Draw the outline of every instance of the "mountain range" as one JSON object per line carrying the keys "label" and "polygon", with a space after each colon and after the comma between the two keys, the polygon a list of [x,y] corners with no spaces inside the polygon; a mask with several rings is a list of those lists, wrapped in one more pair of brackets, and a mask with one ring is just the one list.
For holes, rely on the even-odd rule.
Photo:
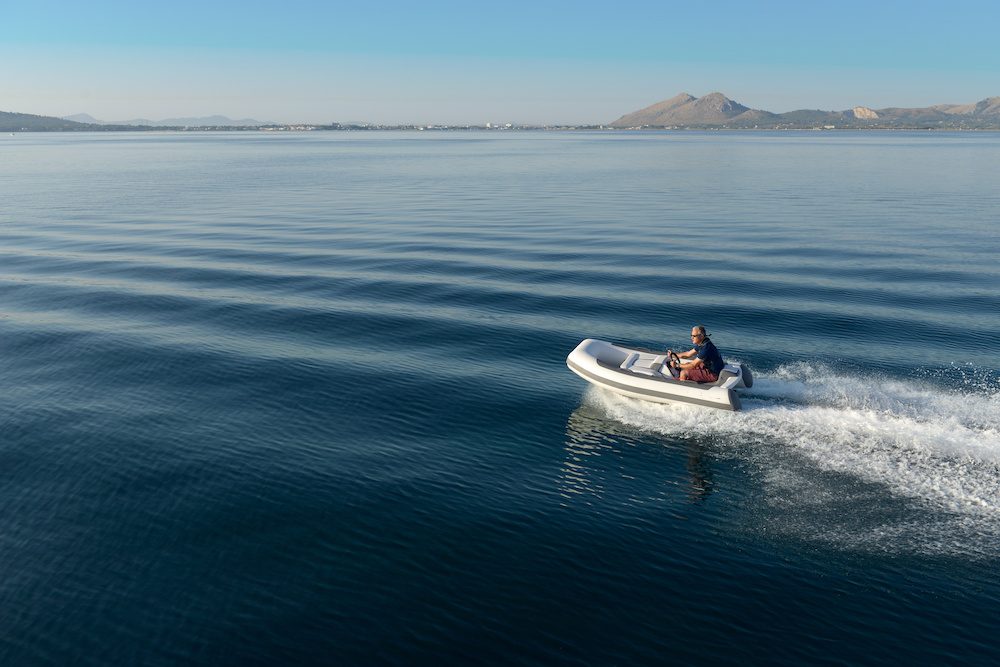
{"label": "mountain range", "polygon": [[871,109],[861,106],[843,111],[801,110],[778,114],[762,110],[751,109],[730,99],[721,93],[717,92],[697,98],[685,93],[626,115],[611,123],[610,127],[618,128],[709,127],[754,128],[850,127],[855,128],[925,128],[929,129],[992,128],[1000,127],[1000,97],[991,97],[974,104],[946,104],[923,108],[899,108]]}
{"label": "mountain range", "polygon": [[233,120],[221,115],[216,115],[205,117],[170,118],[158,121],[154,121],[146,119],[136,119],[120,121],[106,121],[97,119],[87,114],[78,114],[62,117],[60,119],[88,124],[101,125],[132,126],[175,127],[231,127],[276,125],[272,122],[262,122],[252,119]]}
{"label": "mountain range", "polygon": [[109,122],[96,119],[86,114],[80,114],[63,118],[0,111],[0,131],[5,132],[36,131],[101,131],[144,130],[155,128],[215,128],[259,126],[275,125],[271,123],[261,123],[252,119],[232,120],[224,116],[215,116],[200,118],[177,118],[154,121],[139,119],[129,121]]}

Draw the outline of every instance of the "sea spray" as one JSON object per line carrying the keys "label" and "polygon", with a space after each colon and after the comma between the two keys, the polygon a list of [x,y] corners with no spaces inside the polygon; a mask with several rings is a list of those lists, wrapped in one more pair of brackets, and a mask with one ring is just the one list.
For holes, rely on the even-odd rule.
{"label": "sea spray", "polygon": [[988,555],[1000,548],[1000,402],[995,394],[942,388],[931,384],[839,374],[824,366],[797,364],[759,375],[753,388],[743,400],[744,411],[733,413],[679,405],[662,405],[630,399],[595,388],[589,389],[585,399],[614,420],[673,439],[695,439],[709,442],[716,457],[739,459],[761,484],[767,520],[782,530],[847,547]]}

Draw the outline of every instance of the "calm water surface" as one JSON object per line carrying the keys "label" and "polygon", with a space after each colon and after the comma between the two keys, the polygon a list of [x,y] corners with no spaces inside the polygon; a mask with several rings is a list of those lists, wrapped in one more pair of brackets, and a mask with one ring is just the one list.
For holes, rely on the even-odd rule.
{"label": "calm water surface", "polygon": [[[872,664],[983,664],[1000,649],[1000,279],[1000,133],[724,133],[364,133],[247,133],[21,134],[0,138],[0,653],[3,664]],[[739,414],[642,403],[592,389],[564,367],[566,354],[585,336],[676,350],[694,324],[705,324],[725,356],[749,365],[758,379]]]}

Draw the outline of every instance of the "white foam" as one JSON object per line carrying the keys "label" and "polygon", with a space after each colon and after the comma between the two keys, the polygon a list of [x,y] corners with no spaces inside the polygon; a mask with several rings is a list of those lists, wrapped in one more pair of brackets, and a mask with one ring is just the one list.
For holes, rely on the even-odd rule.
{"label": "white foam", "polygon": [[[613,418],[636,427],[679,438],[709,437],[720,454],[754,457],[771,500],[794,498],[796,509],[782,519],[787,529],[791,514],[802,515],[799,529],[855,546],[868,542],[880,549],[908,546],[926,552],[948,543],[950,551],[1000,551],[1000,392],[983,386],[960,390],[916,383],[839,374],[825,367],[800,364],[757,376],[753,389],[744,395],[742,412],[732,413],[678,405],[663,405],[633,400],[592,388],[586,399]],[[895,508],[874,526],[870,525],[871,508],[865,508],[869,523],[851,526],[849,519],[821,520],[803,508],[825,504],[830,493],[850,487],[850,480],[883,489],[881,498],[867,495],[865,502],[882,502]],[[920,508],[921,518],[917,521],[913,512],[898,513],[900,503]],[[848,481],[830,487],[829,475]]]}

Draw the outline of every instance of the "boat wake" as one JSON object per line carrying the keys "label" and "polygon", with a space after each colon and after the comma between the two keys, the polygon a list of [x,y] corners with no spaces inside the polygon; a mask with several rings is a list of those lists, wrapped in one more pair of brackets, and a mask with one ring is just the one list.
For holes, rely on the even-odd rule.
{"label": "boat wake", "polygon": [[586,400],[610,417],[634,427],[681,439],[696,439],[708,443],[717,457],[734,457],[746,463],[762,488],[752,496],[760,528],[852,548],[988,557],[1000,555],[1000,392],[991,381],[957,390],[890,379],[876,380],[838,373],[826,367],[795,365],[757,376],[753,390],[743,394],[743,412],[728,413],[692,407],[646,403],[591,388]]}

